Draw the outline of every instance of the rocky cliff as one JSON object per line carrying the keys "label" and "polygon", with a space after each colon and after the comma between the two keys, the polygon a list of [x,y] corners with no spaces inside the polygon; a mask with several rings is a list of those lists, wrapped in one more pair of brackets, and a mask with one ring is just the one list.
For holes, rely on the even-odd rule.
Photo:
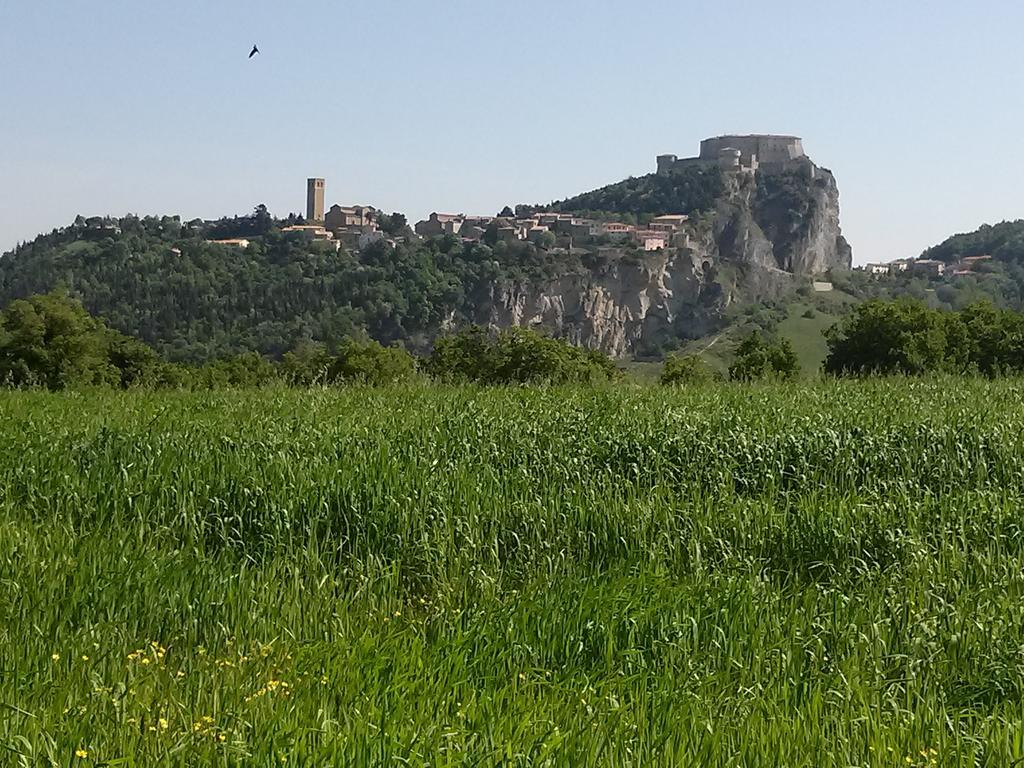
{"label": "rocky cliff", "polygon": [[698,338],[722,326],[725,310],[735,302],[754,302],[777,297],[792,289],[797,278],[819,275],[832,268],[850,269],[853,254],[839,226],[839,191],[833,175],[804,158],[784,166],[759,170],[756,174],[723,174],[722,190],[712,210],[693,216],[686,226],[685,244],[653,253],[630,252],[620,248],[604,247],[595,254],[595,263],[588,271],[542,280],[497,282],[480,303],[476,321],[495,326],[538,326],[575,343],[621,357],[652,351],[668,337]]}

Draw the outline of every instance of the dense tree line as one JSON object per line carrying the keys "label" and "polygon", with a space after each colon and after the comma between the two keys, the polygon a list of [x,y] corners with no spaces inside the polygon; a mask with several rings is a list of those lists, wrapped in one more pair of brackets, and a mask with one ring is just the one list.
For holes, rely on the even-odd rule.
{"label": "dense tree line", "polygon": [[940,311],[913,300],[886,301],[873,300],[858,305],[846,319],[829,330],[826,335],[829,351],[824,366],[826,373],[838,375],[918,375],[930,373],[979,373],[989,376],[1024,373],[1024,315],[981,301],[956,312]]}
{"label": "dense tree line", "polygon": [[[358,384],[383,385],[423,378],[449,383],[510,384],[583,384],[615,380],[621,374],[611,359],[599,351],[581,349],[522,327],[491,331],[475,326],[438,340],[430,356],[420,359],[399,346],[387,347],[375,341],[345,338],[333,345],[304,340],[275,361],[251,351],[197,365],[167,362],[144,343],[109,328],[68,295],[60,291],[11,302],[0,314],[0,384],[10,387],[40,387],[55,390],[93,386],[212,389],[226,387],[248,388],[276,384],[302,386]],[[958,312],[939,311],[909,299],[893,302],[873,300],[861,304],[826,333],[829,352],[823,368],[826,374],[845,376],[947,374],[1024,375],[1024,315],[981,302]],[[801,371],[790,342],[753,332],[738,344],[728,375],[732,381],[794,380]],[[669,386],[719,382],[723,377],[696,356],[669,356],[662,369],[661,382]]]}
{"label": "dense tree line", "polygon": [[85,310],[81,303],[60,291],[11,302],[0,314],[0,385],[11,387],[39,387],[54,390],[86,387],[215,389],[228,387],[247,388],[276,384],[296,386],[385,385],[427,377],[446,382],[471,382],[489,385],[528,383],[588,383],[615,378],[619,371],[605,354],[581,349],[531,330],[515,328],[491,333],[475,326],[439,341],[431,356],[420,360],[401,347],[387,347],[375,341],[346,338],[334,345],[304,340],[276,361],[250,351],[198,365],[168,362],[142,342],[112,330]]}

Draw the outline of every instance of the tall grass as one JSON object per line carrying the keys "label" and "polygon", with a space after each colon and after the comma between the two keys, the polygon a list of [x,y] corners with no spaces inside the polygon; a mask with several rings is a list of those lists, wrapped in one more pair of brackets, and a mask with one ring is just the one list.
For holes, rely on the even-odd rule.
{"label": "tall grass", "polygon": [[0,403],[0,765],[829,766],[1007,766],[1024,759],[1024,517],[1024,382],[939,381],[710,388],[687,392],[641,389],[404,389],[196,394],[7,394]]}

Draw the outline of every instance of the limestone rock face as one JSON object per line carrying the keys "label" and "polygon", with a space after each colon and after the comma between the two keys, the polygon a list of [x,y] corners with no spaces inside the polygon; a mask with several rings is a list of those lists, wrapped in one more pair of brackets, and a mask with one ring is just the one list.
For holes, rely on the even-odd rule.
{"label": "limestone rock face", "polygon": [[[708,277],[713,267],[703,265],[697,250],[679,249],[638,258],[613,250],[605,254],[605,262],[587,275],[573,274],[542,283],[507,282],[496,284],[483,304],[478,321],[494,327],[522,326],[547,328],[573,344],[605,351],[617,357],[633,354],[675,325],[681,312],[687,316],[691,308],[703,305],[724,309],[718,286]],[[692,329],[699,330],[695,321]]]}
{"label": "limestone rock face", "polygon": [[540,281],[505,281],[493,285],[479,303],[476,322],[498,328],[513,326],[539,327],[582,347],[599,349],[617,358],[645,353],[669,337],[698,338],[722,326],[725,311],[731,304],[776,298],[794,287],[794,278],[818,275],[832,268],[850,269],[852,253],[839,227],[839,190],[831,173],[804,159],[754,174],[727,174],[724,193],[713,211],[688,222],[688,245],[651,253],[637,253],[618,248],[602,248],[594,268]]}

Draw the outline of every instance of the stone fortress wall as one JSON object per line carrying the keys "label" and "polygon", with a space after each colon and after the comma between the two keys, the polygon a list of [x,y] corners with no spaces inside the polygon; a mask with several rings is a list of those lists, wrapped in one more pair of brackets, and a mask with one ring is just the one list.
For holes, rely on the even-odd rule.
{"label": "stone fortress wall", "polygon": [[721,151],[727,149],[738,149],[741,153],[741,161],[748,166],[752,157],[756,157],[759,164],[785,163],[805,156],[801,139],[793,136],[751,135],[742,136],[728,135],[703,140],[700,146],[700,159],[717,160]]}
{"label": "stone fortress wall", "polygon": [[725,135],[702,140],[698,157],[681,159],[671,154],[657,156],[657,173],[664,174],[686,167],[695,166],[709,168],[718,166],[726,170],[747,170],[756,171],[759,166],[775,166],[788,164],[806,157],[801,138],[793,136],[762,134],[747,135]]}

